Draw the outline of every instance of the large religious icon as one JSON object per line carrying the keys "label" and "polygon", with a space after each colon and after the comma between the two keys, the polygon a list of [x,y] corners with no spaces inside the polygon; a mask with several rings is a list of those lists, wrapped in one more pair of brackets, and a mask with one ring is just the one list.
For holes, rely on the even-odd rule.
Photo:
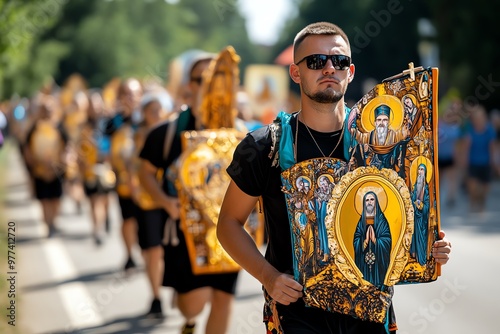
{"label": "large religious icon", "polygon": [[245,72],[244,90],[248,93],[250,106],[256,119],[266,124],[271,123],[276,117],[279,110],[285,110],[288,99],[289,83],[289,77],[288,72],[284,67],[275,65],[249,65]]}
{"label": "large religious icon", "polygon": [[401,276],[400,283],[412,283],[434,281],[439,274],[439,269],[431,255],[431,246],[438,237],[439,225],[439,198],[437,160],[437,88],[438,70],[434,68],[425,69],[421,68],[415,69],[410,63],[410,69],[397,76],[385,80],[370,91],[352,108],[347,125],[351,136],[347,146],[354,167],[374,166],[380,169],[388,168],[394,170],[404,180],[412,198],[415,226],[407,265]]}
{"label": "large religious icon", "polygon": [[437,142],[437,69],[414,68],[410,65],[410,69],[377,85],[357,102],[346,115],[344,141],[344,149],[347,163],[333,158],[317,158],[297,163],[282,171],[282,188],[287,204],[292,235],[294,278],[304,286],[304,298],[306,305],[353,316],[364,320],[385,323],[392,296],[392,287],[397,284],[430,282],[438,278],[440,271],[431,252],[432,244],[437,240],[439,228],[439,202],[436,146]]}
{"label": "large religious icon", "polygon": [[[203,78],[201,94],[201,122],[206,130],[194,131],[186,131],[182,133],[183,152],[179,159],[176,186],[181,204],[180,218],[182,227],[185,235],[192,268],[195,274],[204,274],[234,272],[240,270],[239,265],[229,256],[220,244],[216,236],[216,226],[218,221],[219,213],[226,190],[230,182],[230,178],[226,171],[237,145],[244,137],[246,132],[236,128],[235,120],[236,116],[235,99],[239,81],[239,73],[238,69],[239,57],[233,48],[229,46],[223,50],[210,64],[207,70],[203,74]],[[263,214],[256,211],[253,216],[257,219],[249,219],[245,225],[247,231],[259,246],[263,241]]]}

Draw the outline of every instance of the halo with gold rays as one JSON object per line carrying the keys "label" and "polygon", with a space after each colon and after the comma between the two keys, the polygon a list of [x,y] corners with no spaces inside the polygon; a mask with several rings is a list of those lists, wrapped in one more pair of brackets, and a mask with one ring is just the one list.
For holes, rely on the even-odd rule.
{"label": "halo with gold rays", "polygon": [[323,176],[328,178],[332,184],[335,184],[333,176],[329,174],[323,174],[319,175],[316,181],[316,182],[319,187],[319,181]]}
{"label": "halo with gold rays", "polygon": [[303,179],[307,181],[308,183],[309,181],[309,185],[311,188],[312,184],[311,179],[309,177],[302,175],[298,177],[295,182],[295,188],[298,189],[298,185],[299,181]]}
{"label": "halo with gold rays", "polygon": [[356,193],[355,206],[357,212],[361,217],[363,210],[364,205],[363,200],[366,193],[371,191],[375,193],[377,197],[377,200],[382,211],[385,211],[387,207],[387,194],[385,190],[381,185],[376,182],[372,181],[367,181],[361,185],[358,189]]}
{"label": "halo with gold rays", "polygon": [[403,106],[401,102],[397,97],[389,95],[381,95],[374,98],[367,103],[363,109],[361,113],[361,126],[367,133],[375,129],[375,119],[374,110],[381,105],[387,105],[391,110],[389,121],[389,128],[393,129],[397,129],[401,128],[403,121]]}
{"label": "halo with gold rays", "polygon": [[431,160],[424,156],[418,156],[417,158],[412,161],[410,168],[410,175],[411,185],[412,185],[416,182],[417,176],[418,165],[423,164],[426,166],[426,182],[429,184],[432,178],[432,172],[433,166]]}

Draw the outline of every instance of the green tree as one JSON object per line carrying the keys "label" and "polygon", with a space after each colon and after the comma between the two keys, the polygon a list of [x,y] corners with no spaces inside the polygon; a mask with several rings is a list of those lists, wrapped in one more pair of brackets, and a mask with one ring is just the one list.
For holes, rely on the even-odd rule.
{"label": "green tree", "polygon": [[363,96],[362,84],[365,79],[372,78],[378,81],[397,73],[407,68],[409,62],[419,63],[418,48],[419,38],[417,28],[417,22],[420,17],[428,15],[427,7],[422,2],[390,0],[382,2],[373,0],[357,0],[337,2],[333,3],[327,0],[295,0],[300,10],[297,18],[289,22],[277,46],[275,54],[291,44],[296,33],[306,25],[313,22],[324,21],[335,23],[343,29],[350,39],[353,61],[356,66],[355,78],[347,92],[347,99],[356,100]]}
{"label": "green tree", "polygon": [[437,37],[430,37],[437,43],[439,51],[439,64],[432,64],[440,67],[440,93],[444,95],[451,86],[457,88],[467,103],[483,103],[488,109],[500,107],[500,67],[496,65],[500,57],[500,49],[495,45],[500,39],[500,31],[497,27],[497,14],[500,9],[500,3],[483,0],[473,1],[459,0],[455,1],[445,0],[412,1],[396,0],[379,1],[371,0],[355,0],[335,3],[325,0],[294,0],[300,11],[297,18],[289,22],[279,42],[274,49],[274,56],[290,44],[296,32],[309,23],[320,21],[336,22],[349,35],[353,50],[353,60],[356,66],[355,78],[348,91],[348,98],[356,100],[362,95],[361,82],[370,77],[379,80],[396,73],[407,67],[408,62],[413,61],[416,66],[420,64],[418,48],[420,42],[428,38],[418,34],[418,21],[422,18],[429,19],[437,30]]}
{"label": "green tree", "polygon": [[194,48],[217,52],[227,45],[232,44],[245,62],[252,62],[254,57],[246,32],[244,19],[237,12],[235,4],[225,0],[221,9],[216,2],[202,2],[190,0],[184,0],[177,2],[166,2],[162,0],[137,1],[132,0],[117,0],[113,1],[93,1],[90,9],[86,7],[86,11],[78,10],[82,6],[82,1],[68,2],[59,23],[43,38],[47,40],[56,39],[69,45],[70,52],[60,60],[60,71],[56,75],[56,81],[61,83],[71,74],[77,72],[87,78],[91,86],[100,86],[114,77],[135,76],[139,77],[152,76],[166,80],[168,75],[167,66],[169,61],[184,51]]}
{"label": "green tree", "polygon": [[[58,84],[62,84],[70,74],[79,73],[88,80],[89,85],[96,87],[101,86],[112,78],[129,76],[144,77],[152,76],[164,80],[168,79],[167,67],[170,60],[188,49],[203,49],[213,52],[217,52],[227,45],[233,45],[242,59],[242,67],[255,61],[257,53],[250,43],[247,35],[244,18],[238,13],[236,0],[216,0],[212,2],[203,2],[191,0],[168,1],[162,0],[71,0],[45,0],[50,3],[63,4],[49,12],[53,13],[50,22],[30,36],[30,41],[22,47],[17,47],[10,51],[1,53],[6,64],[13,59],[17,61],[16,66],[9,67],[9,76],[2,75],[2,80],[10,89],[6,96],[15,91],[25,95],[29,94],[39,87],[47,77],[53,77]],[[19,11],[10,11],[21,17],[15,22],[34,15]],[[1,31],[9,31],[8,27],[17,23],[8,24],[2,21]],[[31,7],[39,8],[39,2],[32,1]],[[16,36],[15,30],[10,36]],[[3,44],[11,46],[12,42]]]}
{"label": "green tree", "polygon": [[[40,85],[43,79],[50,75],[54,68],[54,64],[49,60],[62,54],[67,51],[63,46],[57,43],[49,43],[33,54],[30,50],[40,36],[58,19],[62,7],[61,0],[42,0],[38,1],[32,0],[21,1],[13,0],[0,0],[0,98],[8,97],[14,92],[23,92],[36,85]],[[32,65],[33,55],[45,61],[45,66]],[[35,73],[40,78],[39,82],[34,82],[29,78]]]}
{"label": "green tree", "polygon": [[498,13],[500,9],[500,3],[496,1],[477,0],[473,2],[462,0],[453,1],[447,0],[426,1],[431,9],[433,21],[438,33],[437,38],[440,51],[442,80],[446,87],[455,87],[459,89],[467,104],[482,103],[489,109],[500,107],[500,68],[498,64],[500,57],[500,50],[497,44],[500,40],[500,29],[498,29]]}

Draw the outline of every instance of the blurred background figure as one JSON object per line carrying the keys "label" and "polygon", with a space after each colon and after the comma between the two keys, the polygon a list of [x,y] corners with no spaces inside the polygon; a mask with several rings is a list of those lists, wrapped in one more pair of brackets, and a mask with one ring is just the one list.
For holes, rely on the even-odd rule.
{"label": "blurred background figure", "polygon": [[240,90],[237,94],[236,99],[238,113],[237,118],[243,121],[244,125],[248,131],[252,131],[262,126],[264,124],[259,120],[258,120],[253,111],[250,104],[248,94],[244,90]]}
{"label": "blurred background figure", "polygon": [[[78,165],[78,157],[79,153],[77,147],[88,116],[89,103],[89,99],[86,93],[86,89],[82,83],[75,87],[67,86],[62,90],[60,97],[63,110],[63,114],[62,125],[64,130],[68,137],[64,191],[66,195],[74,201],[76,208],[76,213],[80,215],[83,213],[82,207],[85,196],[81,174]],[[72,76],[70,83],[75,81]]]}
{"label": "blurred background figure", "polygon": [[460,124],[462,107],[462,103],[459,98],[454,98],[444,106],[444,113],[439,117],[438,124],[438,163],[440,175],[442,198],[446,198],[444,201],[449,208],[455,205],[458,186],[460,185],[462,178],[462,174],[457,165],[459,158],[458,143],[461,133]]}
{"label": "blurred background figure", "polygon": [[[154,91],[148,92],[142,97],[140,110],[142,111],[143,120],[135,133],[134,140],[134,159],[131,173],[133,189],[132,194],[133,199],[136,205],[136,219],[138,226],[138,239],[145,264],[146,273],[152,293],[152,300],[150,308],[144,317],[152,319],[160,319],[164,318],[160,296],[160,292],[163,280],[164,268],[164,262],[163,258],[164,252],[162,243],[164,232],[166,219],[166,215],[160,204],[151,197],[141,185],[139,181],[138,173],[140,162],[139,154],[143,147],[148,133],[170,115],[173,109],[173,101],[169,94],[163,89],[155,89]],[[164,174],[162,169],[157,175],[158,184],[161,184]]]}
{"label": "blurred background figure", "polygon": [[89,105],[86,122],[83,126],[77,146],[77,158],[79,170],[82,179],[84,192],[90,203],[92,228],[92,234],[95,244],[99,246],[102,244],[104,232],[110,233],[109,210],[109,193],[113,191],[116,181],[116,177],[110,166],[109,159],[109,139],[104,135],[103,122],[103,102],[102,97],[99,92],[89,92]]}
{"label": "blurred background figure", "polygon": [[[163,285],[174,288],[176,295],[176,304],[185,321],[181,334],[194,334],[197,320],[206,306],[210,305],[210,313],[204,331],[206,333],[226,333],[229,324],[236,286],[238,273],[200,274],[195,274],[191,266],[187,243],[180,221],[180,204],[175,184],[178,177],[179,170],[176,161],[182,153],[181,136],[181,131],[197,130],[202,127],[202,108],[203,102],[201,98],[206,71],[216,55],[200,51],[186,62],[187,69],[185,82],[187,86],[184,92],[189,91],[189,100],[190,105],[180,113],[177,119],[161,124],[148,134],[145,144],[140,154],[142,161],[140,168],[140,180],[143,187],[155,198],[160,201],[167,214],[168,219],[165,227],[164,268]],[[155,178],[159,169],[163,169],[167,174],[162,187]]]}
{"label": "blurred background figure", "polygon": [[470,123],[466,125],[464,141],[465,154],[468,158],[467,163],[467,188],[469,197],[470,209],[472,213],[476,212],[481,213],[484,211],[490,183],[492,178],[494,163],[493,156],[494,158],[495,141],[496,135],[492,125],[489,121],[485,108],[481,105],[470,106]]}
{"label": "blurred background figure", "polygon": [[38,105],[34,122],[28,133],[24,147],[25,158],[33,177],[34,195],[41,203],[43,214],[43,218],[48,230],[48,238],[52,237],[56,232],[55,219],[58,213],[63,192],[62,186],[64,179],[64,173],[66,165],[64,158],[66,151],[67,138],[62,129],[60,123],[60,119],[55,111],[55,100],[50,96],[46,96],[38,101]]}
{"label": "blurred background figure", "polygon": [[136,206],[132,198],[132,188],[129,168],[130,168],[133,157],[134,149],[134,143],[133,136],[141,117],[139,107],[143,92],[141,83],[136,78],[129,78],[122,81],[118,89],[116,114],[106,123],[105,132],[110,138],[111,143],[110,152],[110,159],[113,170],[116,176],[116,191],[118,196],[118,200],[122,216],[122,224],[121,228],[122,236],[127,256],[124,267],[125,271],[135,268],[136,264],[132,256],[133,247],[137,244],[137,224],[135,218],[135,212]]}

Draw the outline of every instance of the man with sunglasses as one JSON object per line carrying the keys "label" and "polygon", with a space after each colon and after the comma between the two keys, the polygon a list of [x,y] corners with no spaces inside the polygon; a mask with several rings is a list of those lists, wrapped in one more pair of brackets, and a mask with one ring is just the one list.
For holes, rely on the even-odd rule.
{"label": "man with sunglasses", "polygon": [[[161,124],[150,131],[140,154],[141,162],[139,170],[139,177],[142,185],[145,189],[163,208],[168,218],[164,229],[168,230],[163,239],[164,247],[164,267],[163,286],[172,287],[176,292],[176,304],[185,320],[181,334],[194,334],[196,320],[207,304],[210,304],[210,314],[205,327],[205,333],[225,333],[229,324],[231,310],[236,288],[238,273],[204,274],[198,275],[194,274],[190,263],[186,239],[180,225],[180,203],[177,190],[174,184],[178,171],[177,161],[182,152],[181,131],[198,130],[202,128],[199,96],[204,73],[216,55],[204,52],[198,52],[190,61],[188,76],[189,80],[187,84],[191,100],[188,108],[184,108],[177,117]],[[157,182],[156,176],[159,169],[164,170],[163,186]]]}
{"label": "man with sunglasses", "polygon": [[[348,38],[339,27],[330,23],[320,22],[307,25],[294,39],[294,55],[295,63],[290,65],[289,72],[292,80],[301,87],[301,111],[283,117],[287,122],[281,121],[281,131],[277,134],[275,123],[252,132],[242,141],[236,150],[231,164],[227,170],[232,179],[222,205],[217,231],[219,240],[228,253],[247,271],[262,283],[266,300],[264,308],[264,320],[268,333],[334,333],[338,334],[373,333],[395,333],[395,320],[391,311],[386,324],[363,321],[349,316],[305,306],[302,296],[303,286],[293,278],[293,254],[288,213],[280,175],[284,166],[319,157],[330,157],[346,161],[344,144],[350,133],[344,130],[344,123],[350,111],[344,104],[344,97],[348,84],[353,80],[355,68],[351,61],[351,52]],[[264,257],[242,226],[255,205],[262,196],[269,243]],[[434,244],[433,255],[438,263],[444,264],[448,261],[451,245],[447,240],[443,239]],[[440,238],[444,238],[444,233],[440,231]]]}

